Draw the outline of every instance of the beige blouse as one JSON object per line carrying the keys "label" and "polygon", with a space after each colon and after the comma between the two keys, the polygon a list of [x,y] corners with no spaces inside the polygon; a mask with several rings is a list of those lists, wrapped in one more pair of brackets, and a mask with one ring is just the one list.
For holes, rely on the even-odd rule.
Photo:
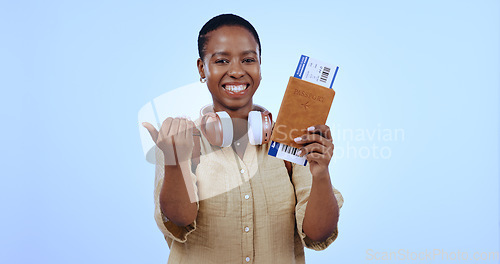
{"label": "beige blouse", "polygon": [[[168,220],[160,210],[159,195],[163,183],[164,171],[163,153],[157,148],[157,158],[154,196],[155,206],[155,219],[167,242],[170,249],[168,263],[182,264],[215,263],[269,263],[276,264],[305,263],[304,246],[316,250],[324,250],[337,238],[338,229],[325,241],[320,243],[311,241],[302,230],[304,217],[312,181],[312,176],[308,166],[292,165],[292,175],[291,179],[282,160],[268,155],[269,144],[255,146],[248,144],[242,159],[229,147],[223,148],[212,146],[202,135],[200,162],[196,169],[196,173],[190,173],[198,200],[198,214],[196,220],[186,227],[179,227]],[[343,203],[343,198],[339,191],[333,189],[340,209]]]}

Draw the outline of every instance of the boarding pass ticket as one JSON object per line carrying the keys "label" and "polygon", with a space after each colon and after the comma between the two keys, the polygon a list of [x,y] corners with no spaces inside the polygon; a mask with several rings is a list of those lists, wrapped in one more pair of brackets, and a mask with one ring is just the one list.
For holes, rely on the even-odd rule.
{"label": "boarding pass ticket", "polygon": [[[332,88],[335,79],[338,71],[339,67],[309,57],[305,55],[302,55],[295,71],[294,77],[300,79],[329,88]],[[268,155],[272,156],[305,166],[307,164],[307,160],[305,156],[301,157],[297,155],[298,149],[281,143],[271,141],[271,145],[269,150]]]}
{"label": "boarding pass ticket", "polygon": [[302,55],[300,59],[294,75],[294,77],[316,84],[329,88],[332,88],[334,81],[338,71],[339,67],[314,59],[304,55]]}

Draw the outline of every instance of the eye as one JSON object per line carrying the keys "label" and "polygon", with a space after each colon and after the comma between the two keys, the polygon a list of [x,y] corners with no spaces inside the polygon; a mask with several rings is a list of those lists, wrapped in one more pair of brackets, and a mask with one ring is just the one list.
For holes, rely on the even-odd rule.
{"label": "eye", "polygon": [[256,61],[254,58],[246,58],[242,61],[245,63],[252,63]]}
{"label": "eye", "polygon": [[229,61],[225,59],[218,59],[214,62],[217,64],[225,64],[229,63]]}

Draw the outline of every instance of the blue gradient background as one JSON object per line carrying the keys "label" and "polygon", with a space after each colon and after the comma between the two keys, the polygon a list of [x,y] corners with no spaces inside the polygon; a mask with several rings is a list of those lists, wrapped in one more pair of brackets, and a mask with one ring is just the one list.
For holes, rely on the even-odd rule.
{"label": "blue gradient background", "polygon": [[[367,250],[382,252],[402,249],[416,252],[439,249],[449,252],[499,252],[499,58],[500,6],[498,1],[331,1],[275,3],[271,1],[229,2],[209,1],[206,5],[183,1],[0,1],[0,105],[2,116],[0,167],[2,180],[0,195],[0,263],[167,263],[168,248],[153,219],[153,192],[154,166],[145,161],[139,140],[137,113],[144,104],[161,94],[199,79],[196,68],[198,31],[208,19],[220,13],[233,12],[250,20],[261,36],[263,80],[255,102],[274,98],[277,105],[301,54],[339,65],[340,69],[334,88],[337,93],[330,116],[332,126],[344,129],[404,129],[404,140],[385,141],[336,139],[336,147],[384,145],[391,149],[389,159],[349,157],[338,158],[331,166],[332,181],[346,199],[339,222],[340,233],[337,240],[324,252],[305,251],[308,263],[386,263],[368,260]],[[439,257],[432,261],[392,261],[388,263],[453,263]],[[482,261],[478,263],[500,263],[496,261]]]}

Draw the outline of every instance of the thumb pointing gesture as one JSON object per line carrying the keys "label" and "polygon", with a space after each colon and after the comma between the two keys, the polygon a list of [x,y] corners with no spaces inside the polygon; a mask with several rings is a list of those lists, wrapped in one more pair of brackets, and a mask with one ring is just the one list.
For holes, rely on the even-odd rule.
{"label": "thumb pointing gesture", "polygon": [[157,142],[158,134],[159,134],[155,127],[151,124],[147,122],[143,122],[142,125],[147,129],[150,134],[152,138],[155,143]]}
{"label": "thumb pointing gesture", "polygon": [[[159,142],[163,140],[158,140],[158,139],[160,132],[156,130],[156,128],[151,124],[147,122],[143,122],[142,125],[147,129],[151,136],[153,141],[162,151],[164,155],[164,164],[167,165],[176,165],[176,161],[174,152],[173,148],[173,144],[165,144],[165,142]],[[167,130],[168,132],[168,128],[167,126]],[[160,130],[161,132],[161,127]],[[169,138],[168,136],[167,139]]]}

